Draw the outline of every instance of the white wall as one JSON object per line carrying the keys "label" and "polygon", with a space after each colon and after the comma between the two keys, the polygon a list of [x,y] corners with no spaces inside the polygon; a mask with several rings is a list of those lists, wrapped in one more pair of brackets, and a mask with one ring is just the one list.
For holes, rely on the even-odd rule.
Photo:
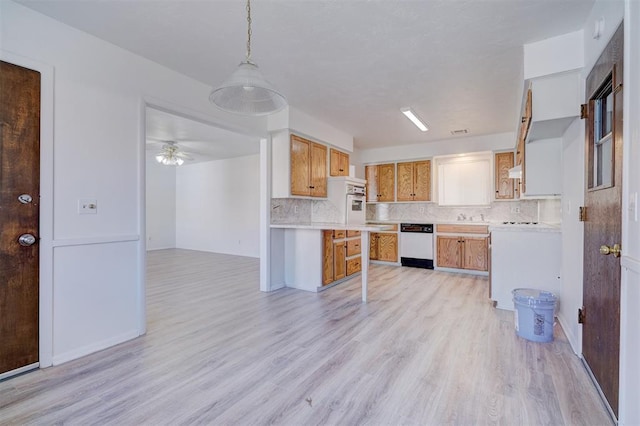
{"label": "white wall", "polygon": [[[624,16],[624,0],[596,0],[596,1],[585,23],[584,30],[584,62],[583,75],[586,78],[600,55],[608,43],[622,21]],[[597,39],[593,38],[594,29],[596,21],[604,18],[604,26],[601,36]]]}
{"label": "white wall", "polygon": [[260,218],[259,203],[260,189],[259,166],[259,154],[231,159],[199,163],[180,167],[177,171],[176,198],[176,247],[181,248],[254,257],[259,257],[259,222]]}
{"label": "white wall", "polygon": [[640,351],[640,274],[640,223],[635,214],[637,204],[630,201],[640,193],[640,171],[638,167],[640,163],[640,119],[640,84],[638,77],[640,73],[640,3],[636,0],[626,0],[625,16],[624,105],[625,112],[624,133],[623,198],[622,273],[621,304],[621,340],[619,425],[640,425]]}
{"label": "white wall", "polygon": [[560,294],[560,310],[557,316],[573,349],[576,354],[581,354],[582,350],[581,333],[582,326],[576,322],[578,308],[582,307],[583,291],[583,223],[578,220],[579,207],[584,205],[584,164],[582,160],[584,156],[584,121],[575,119],[563,136],[562,143],[563,148],[562,161],[562,266],[563,288]]}
{"label": "white wall", "polygon": [[547,39],[537,42],[524,45],[524,78],[528,79],[581,68],[584,63],[584,58],[583,41],[584,37],[583,30],[578,31]]}
{"label": "white wall", "polygon": [[500,134],[477,136],[473,136],[462,138],[455,138],[418,144],[407,145],[368,149],[364,150],[360,149],[356,149],[352,158],[352,163],[356,165],[356,176],[364,179],[364,169],[363,164],[372,163],[379,163],[432,157],[434,156],[486,151],[503,150],[514,150],[516,143],[516,134],[509,132]]}
{"label": "white wall", "polygon": [[[266,118],[248,119],[222,113],[208,103],[210,87],[56,21],[10,1],[0,1],[0,36],[2,50],[54,68],[54,145],[43,147],[42,169],[55,171],[42,182],[54,182],[51,192],[45,184],[43,198],[52,197],[53,218],[42,218],[42,235],[53,235],[52,249],[42,251],[43,264],[52,263],[50,274],[41,276],[41,300],[51,305],[41,306],[41,312],[51,316],[41,321],[41,358],[45,367],[50,360],[55,364],[104,348],[144,332],[144,244],[141,240],[144,236],[144,101],[182,111],[210,123],[248,134],[266,135]],[[96,198],[99,212],[95,215],[77,215],[78,198]]]}
{"label": "white wall", "polygon": [[176,167],[161,165],[155,160],[154,156],[148,153],[146,161],[146,244],[147,250],[154,250],[172,248],[176,248]]}

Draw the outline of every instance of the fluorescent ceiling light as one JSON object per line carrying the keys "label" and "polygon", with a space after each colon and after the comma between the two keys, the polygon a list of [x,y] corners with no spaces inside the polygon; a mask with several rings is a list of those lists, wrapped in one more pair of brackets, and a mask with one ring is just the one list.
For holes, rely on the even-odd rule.
{"label": "fluorescent ceiling light", "polygon": [[410,108],[402,108],[401,111],[404,115],[412,121],[414,125],[416,125],[420,130],[424,132],[428,130],[427,126],[424,123]]}

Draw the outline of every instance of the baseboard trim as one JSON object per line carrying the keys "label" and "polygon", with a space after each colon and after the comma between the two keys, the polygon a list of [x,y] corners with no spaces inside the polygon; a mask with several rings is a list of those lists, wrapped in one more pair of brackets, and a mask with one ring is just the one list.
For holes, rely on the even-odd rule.
{"label": "baseboard trim", "polygon": [[571,332],[572,329],[567,325],[569,324],[564,316],[558,314],[557,318],[559,323],[563,330],[565,335],[566,336],[573,351],[577,356],[581,357],[581,353],[582,353],[581,349],[578,344],[578,340],[576,335]]}
{"label": "baseboard trim", "polygon": [[111,338],[107,339],[57,355],[54,355],[52,359],[54,366],[62,364],[82,357],[133,339],[139,336],[141,334],[136,330],[132,330]]}

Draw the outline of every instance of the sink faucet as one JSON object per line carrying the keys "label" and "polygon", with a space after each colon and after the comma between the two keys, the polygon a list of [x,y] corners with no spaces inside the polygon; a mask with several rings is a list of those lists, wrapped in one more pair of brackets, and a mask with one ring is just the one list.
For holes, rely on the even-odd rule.
{"label": "sink faucet", "polygon": [[483,223],[485,221],[484,216],[484,214],[480,214],[481,220]]}
{"label": "sink faucet", "polygon": [[462,221],[466,220],[466,215],[461,213],[461,214],[458,215],[457,219],[458,221]]}

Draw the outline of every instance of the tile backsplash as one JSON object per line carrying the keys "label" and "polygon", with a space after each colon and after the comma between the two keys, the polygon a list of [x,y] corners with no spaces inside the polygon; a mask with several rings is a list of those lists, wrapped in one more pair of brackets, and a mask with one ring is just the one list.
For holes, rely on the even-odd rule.
{"label": "tile backsplash", "polygon": [[[561,199],[542,199],[540,200],[524,200],[508,202],[495,202],[487,207],[441,207],[434,203],[383,203],[367,204],[367,220],[374,221],[441,222],[472,221],[499,222],[504,221],[535,221],[547,223],[561,223]],[[272,199],[271,206],[272,223],[295,222],[340,222],[339,212],[328,200],[295,199],[291,198]]]}

